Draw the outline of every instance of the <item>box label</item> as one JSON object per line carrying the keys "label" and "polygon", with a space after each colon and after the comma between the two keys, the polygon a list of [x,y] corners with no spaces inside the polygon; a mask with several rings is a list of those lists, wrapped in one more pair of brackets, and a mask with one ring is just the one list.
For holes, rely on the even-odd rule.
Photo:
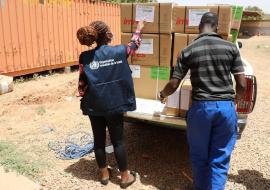
{"label": "box label", "polygon": [[141,69],[140,65],[129,65],[132,72],[132,77],[135,78],[140,78]]}
{"label": "box label", "polygon": [[153,23],[154,21],[154,15],[155,7],[153,6],[137,5],[136,6],[136,15],[135,20],[137,21],[146,20],[144,21],[149,22]]}
{"label": "box label", "polygon": [[170,68],[164,67],[160,67],[155,66],[151,67],[151,78],[154,79],[165,80],[169,80],[170,72]]}
{"label": "box label", "polygon": [[188,26],[192,27],[193,26],[199,26],[201,19],[204,13],[209,12],[209,9],[189,9],[189,19],[188,24],[189,22]]}
{"label": "box label", "polygon": [[136,52],[138,54],[153,54],[153,39],[142,39],[141,44],[139,48]]}

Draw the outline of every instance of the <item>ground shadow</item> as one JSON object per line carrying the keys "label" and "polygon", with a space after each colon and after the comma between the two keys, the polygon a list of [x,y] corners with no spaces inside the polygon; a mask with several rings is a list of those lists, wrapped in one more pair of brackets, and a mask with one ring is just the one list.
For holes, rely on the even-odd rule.
{"label": "ground shadow", "polygon": [[177,129],[173,129],[148,125],[140,123],[135,124],[126,124],[126,143],[128,152],[130,169],[136,171],[140,176],[140,180],[142,184],[154,186],[158,189],[184,189],[182,190],[190,189],[192,182],[191,166],[190,165],[188,153],[188,146],[185,132]]}
{"label": "ground shadow", "polygon": [[241,184],[245,186],[247,190],[269,190],[270,188],[270,179],[267,179],[263,177],[263,174],[255,170],[239,170],[238,173],[238,175],[229,175],[229,181],[233,181],[233,182]]}
{"label": "ground shadow", "polygon": [[[129,169],[138,173],[139,179],[143,185],[150,185],[156,187],[157,189],[168,190],[174,189],[183,190],[191,189],[192,183],[191,172],[191,168],[188,155],[188,147],[185,132],[179,130],[146,125],[144,124],[135,124],[125,123],[125,142],[128,155]],[[82,158],[77,162],[69,166],[65,171],[72,174],[72,175],[81,179],[98,181],[96,161],[94,159]],[[107,157],[108,164],[113,168],[113,176],[111,181],[112,183],[119,184],[117,165],[113,154],[108,154]]]}

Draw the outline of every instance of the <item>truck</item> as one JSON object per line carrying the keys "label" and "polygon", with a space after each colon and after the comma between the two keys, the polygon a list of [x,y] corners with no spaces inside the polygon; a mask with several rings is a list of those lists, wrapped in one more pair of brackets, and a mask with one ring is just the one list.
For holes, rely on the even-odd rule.
{"label": "truck", "polygon": [[[150,124],[154,126],[157,126],[173,128],[181,130],[186,130],[187,126],[186,122],[186,118],[182,117],[169,116],[162,114],[161,110],[165,107],[157,100],[152,100],[137,98],[137,110],[131,112],[127,112],[124,117],[125,121],[132,122],[141,122]],[[256,103],[257,91],[257,84],[253,69],[251,65],[248,61],[241,57],[244,67],[245,71],[245,75],[247,86],[246,93],[245,91],[245,96],[238,100],[238,99],[235,100],[236,104],[236,108],[238,116],[238,139],[240,139],[243,132],[247,124],[248,119],[248,115],[252,112]],[[236,45],[238,49],[242,48],[242,43],[236,40]]]}

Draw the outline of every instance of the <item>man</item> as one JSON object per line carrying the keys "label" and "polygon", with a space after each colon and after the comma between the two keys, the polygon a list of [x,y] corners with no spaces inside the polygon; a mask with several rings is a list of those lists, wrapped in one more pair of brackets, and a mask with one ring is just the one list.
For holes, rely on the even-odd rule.
{"label": "man", "polygon": [[208,12],[203,15],[199,27],[200,33],[196,40],[182,51],[178,58],[176,67],[172,78],[159,95],[161,101],[164,102],[167,96],[171,95],[178,87],[181,81],[189,70],[191,71],[192,95],[193,103],[188,112],[187,119],[187,136],[190,149],[190,155],[192,163],[194,186],[195,190],[223,190],[227,179],[227,175],[229,167],[230,156],[233,150],[237,136],[237,116],[234,103],[235,93],[233,89],[233,83],[231,73],[233,74],[236,81],[236,90],[237,96],[241,96],[245,91],[246,85],[243,66],[238,49],[234,44],[224,40],[216,33],[218,24],[218,16],[214,13]]}

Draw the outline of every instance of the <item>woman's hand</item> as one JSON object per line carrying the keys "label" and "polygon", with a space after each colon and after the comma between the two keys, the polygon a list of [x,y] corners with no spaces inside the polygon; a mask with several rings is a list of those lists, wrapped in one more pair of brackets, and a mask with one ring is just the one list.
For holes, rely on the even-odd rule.
{"label": "woman's hand", "polygon": [[144,27],[145,20],[142,20],[138,22],[137,26],[137,30],[141,31]]}

